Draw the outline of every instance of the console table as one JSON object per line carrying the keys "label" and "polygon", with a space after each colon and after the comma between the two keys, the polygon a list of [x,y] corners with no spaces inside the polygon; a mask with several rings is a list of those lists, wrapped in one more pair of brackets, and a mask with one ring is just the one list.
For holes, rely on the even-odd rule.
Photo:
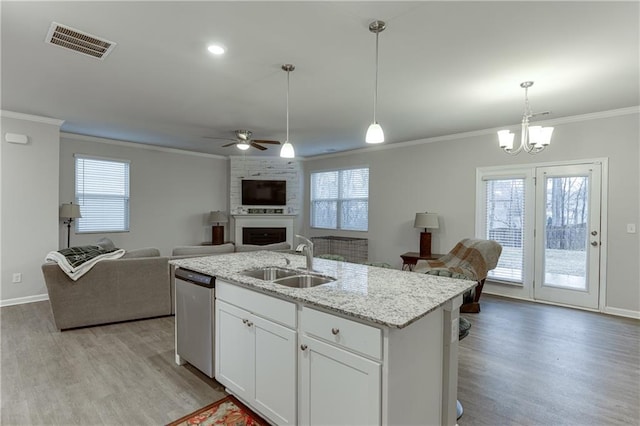
{"label": "console table", "polygon": [[439,254],[433,253],[428,256],[422,256],[417,252],[406,252],[400,256],[403,261],[402,270],[414,271],[413,270],[418,260],[435,260],[445,255],[443,254]]}

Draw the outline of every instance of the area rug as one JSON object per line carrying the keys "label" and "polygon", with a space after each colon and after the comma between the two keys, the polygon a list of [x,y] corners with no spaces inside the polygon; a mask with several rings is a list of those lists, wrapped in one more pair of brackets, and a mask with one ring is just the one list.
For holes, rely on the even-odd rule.
{"label": "area rug", "polygon": [[268,423],[261,418],[233,396],[229,395],[224,398],[183,417],[166,426],[212,426],[216,425],[233,426],[268,426]]}

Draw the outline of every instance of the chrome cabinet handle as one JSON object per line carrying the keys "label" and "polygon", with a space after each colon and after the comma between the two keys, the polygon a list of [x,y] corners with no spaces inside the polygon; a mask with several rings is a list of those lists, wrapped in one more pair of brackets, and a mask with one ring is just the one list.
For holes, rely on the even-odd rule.
{"label": "chrome cabinet handle", "polygon": [[332,330],[331,330],[333,335],[335,335],[339,334],[339,329],[337,328],[332,328]]}
{"label": "chrome cabinet handle", "polygon": [[304,351],[309,347],[305,344],[302,344],[300,347],[301,350]]}

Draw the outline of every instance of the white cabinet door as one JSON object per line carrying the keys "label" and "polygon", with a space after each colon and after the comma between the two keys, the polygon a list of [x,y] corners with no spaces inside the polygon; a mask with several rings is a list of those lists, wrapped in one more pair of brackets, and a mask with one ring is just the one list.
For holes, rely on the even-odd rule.
{"label": "white cabinet door", "polygon": [[297,332],[272,322],[217,299],[216,304],[216,380],[250,405],[259,413],[278,425],[296,425],[296,391],[297,387],[296,340]]}
{"label": "white cabinet door", "polygon": [[256,407],[272,421],[280,425],[296,425],[296,405],[297,371],[296,358],[297,354],[296,337],[297,333],[295,331],[253,315],[251,320],[255,339],[255,392],[254,396]]}
{"label": "white cabinet door", "polygon": [[252,400],[254,391],[254,365],[253,328],[248,326],[252,314],[222,301],[216,300],[216,339],[215,376],[217,381],[224,385],[235,394],[247,400]]}
{"label": "white cabinet door", "polygon": [[300,402],[300,425],[377,425],[381,424],[381,364],[332,345],[327,344],[308,336],[301,336],[299,358],[301,379]]}

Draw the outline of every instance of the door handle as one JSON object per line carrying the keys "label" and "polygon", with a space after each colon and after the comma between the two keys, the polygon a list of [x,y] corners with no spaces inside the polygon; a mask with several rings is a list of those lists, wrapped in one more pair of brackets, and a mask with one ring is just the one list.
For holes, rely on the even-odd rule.
{"label": "door handle", "polygon": [[591,244],[592,246],[597,247],[599,243],[596,241],[592,241]]}

